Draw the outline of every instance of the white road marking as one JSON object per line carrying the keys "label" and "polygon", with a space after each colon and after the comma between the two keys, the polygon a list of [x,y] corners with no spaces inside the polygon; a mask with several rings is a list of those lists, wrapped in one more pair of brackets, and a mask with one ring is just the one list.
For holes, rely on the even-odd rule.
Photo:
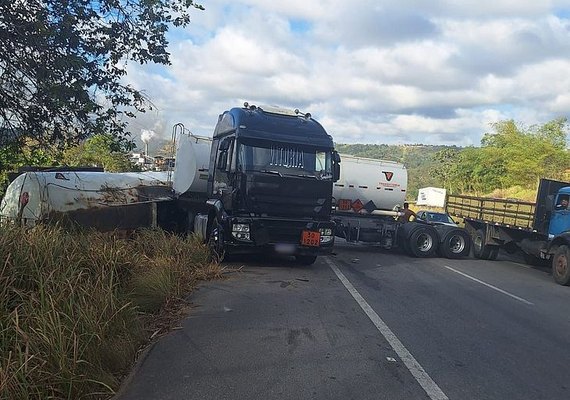
{"label": "white road marking", "polygon": [[513,294],[508,292],[493,285],[487,283],[481,280],[448,266],[444,266],[444,269],[445,268],[474,281],[483,285],[499,292],[512,298],[528,305],[534,305],[534,303],[533,303]]}
{"label": "white road marking", "polygon": [[416,380],[432,400],[448,400],[448,398],[396,336],[386,324],[360,294],[346,277],[335,264],[335,263],[327,257],[325,259],[327,263],[342,283],[362,309],[393,349]]}

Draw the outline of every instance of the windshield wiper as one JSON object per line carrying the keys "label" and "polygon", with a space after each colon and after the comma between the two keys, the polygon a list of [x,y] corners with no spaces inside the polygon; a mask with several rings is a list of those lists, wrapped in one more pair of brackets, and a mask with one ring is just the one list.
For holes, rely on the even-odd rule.
{"label": "windshield wiper", "polygon": [[268,170],[264,169],[262,170],[254,170],[254,172],[258,172],[265,173],[269,174],[278,175],[281,177],[283,177],[283,175],[278,171],[272,170]]}
{"label": "windshield wiper", "polygon": [[318,177],[314,175],[306,174],[289,174],[287,175],[300,177],[305,178],[319,179],[318,178]]}

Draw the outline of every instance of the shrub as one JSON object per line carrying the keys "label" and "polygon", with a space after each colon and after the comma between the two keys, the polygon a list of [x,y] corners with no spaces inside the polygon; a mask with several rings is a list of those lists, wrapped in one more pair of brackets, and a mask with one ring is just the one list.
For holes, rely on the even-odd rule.
{"label": "shrub", "polygon": [[58,227],[39,227],[28,230],[15,227],[0,227],[0,399],[71,399],[108,397],[118,387],[120,379],[130,367],[138,350],[148,339],[144,324],[148,319],[148,313],[158,313],[164,305],[187,294],[198,279],[207,279],[219,275],[219,266],[209,263],[207,248],[192,237],[182,238],[159,231],[140,231],[128,239],[120,239],[118,235],[93,232],[66,232]]}

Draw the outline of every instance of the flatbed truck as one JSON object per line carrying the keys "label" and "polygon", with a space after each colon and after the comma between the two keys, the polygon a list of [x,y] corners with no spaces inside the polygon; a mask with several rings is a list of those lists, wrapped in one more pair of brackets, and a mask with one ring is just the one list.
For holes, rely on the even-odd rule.
{"label": "flatbed truck", "polygon": [[562,285],[570,285],[570,211],[566,205],[570,197],[570,183],[547,179],[541,179],[539,185],[535,202],[462,195],[448,195],[446,201],[446,210],[449,214],[463,219],[467,230],[472,237],[474,257],[493,261],[497,258],[500,248],[510,253],[522,251],[526,262],[530,264],[551,263],[554,281]]}

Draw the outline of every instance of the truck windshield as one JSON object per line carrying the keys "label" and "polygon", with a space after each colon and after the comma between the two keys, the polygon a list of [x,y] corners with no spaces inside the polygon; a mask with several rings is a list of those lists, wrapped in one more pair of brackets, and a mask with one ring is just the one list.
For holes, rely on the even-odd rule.
{"label": "truck windshield", "polygon": [[327,180],[332,179],[332,162],[331,151],[327,151],[313,148],[301,147],[290,144],[274,144],[266,146],[257,146],[242,144],[239,147],[238,158],[238,168],[247,171],[253,171],[276,174],[282,176],[296,176],[321,180]]}

